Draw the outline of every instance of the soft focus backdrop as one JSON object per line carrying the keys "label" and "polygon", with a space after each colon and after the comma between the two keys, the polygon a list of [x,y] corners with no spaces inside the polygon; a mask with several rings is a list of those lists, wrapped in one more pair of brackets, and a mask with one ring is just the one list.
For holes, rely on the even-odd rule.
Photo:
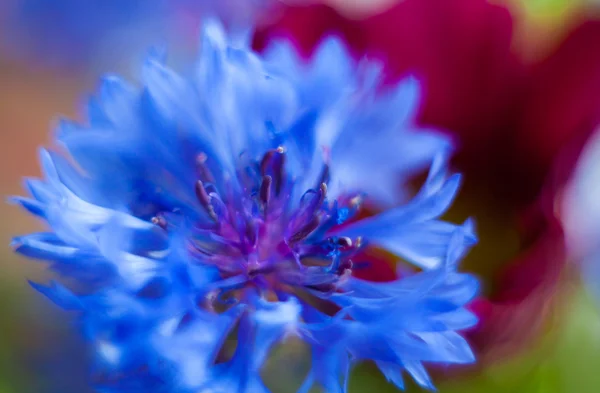
{"label": "soft focus backdrop", "polygon": [[[482,240],[468,258],[465,266],[484,278],[486,298],[476,305],[488,322],[472,334],[481,362],[476,368],[438,371],[436,377],[440,392],[596,393],[600,388],[600,318],[594,289],[600,294],[600,284],[593,278],[596,243],[592,227],[579,232],[582,200],[594,187],[594,175],[573,177],[579,154],[600,118],[600,27],[600,5],[590,0],[498,0],[493,12],[506,11],[511,19],[508,52],[520,65],[509,72],[492,73],[496,87],[538,78],[544,88],[536,93],[542,98],[525,107],[525,118],[535,111],[543,121],[497,129],[495,139],[485,140],[485,127],[497,128],[506,115],[484,117],[485,106],[475,106],[470,116],[488,121],[474,124],[479,139],[470,140],[469,129],[460,135],[466,148],[455,164],[467,175],[467,184],[449,218],[459,220],[474,213]],[[305,36],[317,41],[323,30],[344,30],[346,40],[357,39],[356,52],[371,39],[385,49],[384,39],[371,30],[369,21],[390,22],[398,0],[327,0],[327,11],[307,12],[302,0],[294,0],[269,8],[244,9],[233,0],[215,10],[196,6],[192,0],[182,1],[176,13],[163,13],[157,0],[157,10],[139,14],[133,6],[124,18],[116,13],[86,15],[83,21],[64,17],[57,5],[63,1],[6,0],[0,6],[0,194],[5,197],[21,193],[22,177],[38,175],[37,148],[47,143],[53,126],[61,115],[79,119],[86,94],[94,89],[97,77],[104,72],[120,72],[135,78],[135,70],[151,44],[167,45],[175,63],[195,55],[197,26],[202,15],[215,11],[230,21],[251,17],[267,32],[256,40],[267,39],[273,26],[282,26],[302,44]],[[33,231],[40,224],[8,203],[0,204],[1,266],[0,291],[0,393],[58,392],[63,393],[86,392],[87,359],[84,345],[70,333],[70,316],[48,305],[48,301],[32,291],[26,280],[39,280],[47,276],[44,266],[14,255],[9,245],[12,236]],[[460,39],[462,23],[443,23],[449,35],[456,34],[459,40],[478,38],[476,57],[467,57],[468,51],[449,54],[465,61],[464,73],[485,75],[490,64],[497,66],[499,39],[485,40],[475,29]],[[395,391],[368,364],[356,370],[352,391]],[[440,68],[441,75],[451,74],[456,60],[441,53],[445,37],[433,35],[425,44]],[[479,83],[460,85],[454,92],[461,97],[471,95],[493,107],[499,104],[491,90],[478,92]],[[500,192],[478,177],[479,161],[488,168],[511,168],[511,172],[528,175],[503,177],[502,169],[489,181],[507,192]],[[441,23],[435,11],[418,14],[422,25]],[[597,149],[588,154],[592,169],[600,165]],[[574,238],[563,248],[563,222],[567,222],[568,237]],[[585,235],[588,246],[584,249],[570,247]],[[40,8],[34,13],[21,12],[24,3]],[[480,146],[494,146],[502,152],[478,150]],[[446,7],[462,8],[459,0],[447,2]],[[521,160],[520,156],[542,157],[537,161]],[[506,144],[506,137],[527,142]],[[448,122],[460,129],[464,122]],[[80,51],[65,50],[76,44]],[[452,19],[452,9],[442,18]],[[438,1],[423,1],[435,7]],[[555,116],[563,112],[573,116]],[[584,269],[587,280],[580,278]],[[64,367],[72,371],[65,376]]]}

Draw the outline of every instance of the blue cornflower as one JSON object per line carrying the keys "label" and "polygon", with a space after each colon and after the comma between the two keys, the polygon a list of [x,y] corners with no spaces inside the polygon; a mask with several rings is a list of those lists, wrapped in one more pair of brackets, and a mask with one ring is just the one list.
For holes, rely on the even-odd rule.
{"label": "blue cornflower", "polygon": [[[477,318],[464,307],[478,292],[477,280],[456,270],[459,259],[475,241],[471,223],[456,225],[438,220],[454,199],[461,177],[447,174],[448,142],[433,132],[416,128],[414,118],[418,103],[418,84],[410,78],[391,88],[381,88],[379,67],[365,62],[355,63],[335,37],[324,41],[312,60],[305,62],[285,43],[278,43],[261,59],[242,42],[236,47],[229,42],[219,22],[204,23],[199,62],[188,79],[167,68],[159,54],[152,54],[144,64],[141,90],[113,76],[105,77],[98,96],[89,102],[89,126],[63,121],[58,128],[57,141],[71,156],[43,149],[40,156],[46,179],[25,181],[32,198],[14,198],[21,205],[47,222],[51,231],[15,238],[14,247],[22,254],[50,262],[53,269],[76,284],[70,289],[56,282],[32,285],[61,307],[81,313],[81,328],[97,351],[96,384],[102,391],[201,392],[268,392],[259,372],[272,347],[292,334],[300,338],[312,348],[312,367],[299,391],[306,392],[317,383],[330,392],[345,392],[349,369],[356,361],[373,360],[389,380],[401,388],[403,370],[424,387],[433,388],[423,363],[471,363],[475,358],[459,331],[474,326]],[[422,271],[388,283],[375,283],[353,278],[353,256],[367,244],[385,248],[420,267]],[[370,198],[383,206],[396,204],[394,175],[410,173],[429,162],[432,168],[424,186],[412,201],[365,219],[357,218],[363,199]],[[238,341],[234,355],[227,357],[224,342],[234,331]]]}

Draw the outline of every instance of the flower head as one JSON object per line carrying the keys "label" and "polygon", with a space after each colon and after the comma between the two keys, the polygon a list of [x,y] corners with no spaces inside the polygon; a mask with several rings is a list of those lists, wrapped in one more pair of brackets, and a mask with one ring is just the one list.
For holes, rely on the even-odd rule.
{"label": "flower head", "polygon": [[[83,331],[98,351],[98,384],[105,391],[148,389],[152,391],[267,392],[258,372],[272,347],[290,335],[298,336],[312,348],[312,367],[300,391],[305,392],[318,383],[330,391],[343,391],[351,363],[373,359],[388,379],[400,387],[404,369],[422,386],[433,387],[422,363],[469,363],[475,358],[459,332],[476,324],[476,318],[464,308],[478,290],[475,278],[457,272],[457,262],[475,241],[470,221],[460,226],[439,220],[457,192],[460,176],[447,174],[448,141],[428,130],[414,131],[414,116],[418,101],[418,84],[410,79],[380,90],[378,66],[354,63],[336,38],[325,41],[311,61],[304,63],[288,45],[279,42],[263,60],[243,45],[232,47],[218,22],[210,21],[204,24],[199,63],[189,79],[170,71],[158,54],[151,55],[143,67],[143,89],[138,89],[113,76],[105,77],[98,97],[89,102],[89,126],[61,122],[56,138],[78,164],[76,169],[63,154],[42,150],[41,158],[46,180],[27,180],[26,185],[33,198],[15,198],[18,203],[47,222],[52,230],[14,239],[17,252],[49,261],[62,276],[73,278],[81,287],[70,289],[56,282],[33,286],[63,308],[81,312]],[[353,278],[353,256],[367,244],[380,246],[417,265],[422,271],[391,282],[375,283]],[[395,204],[395,184],[388,182],[392,173],[408,173],[431,162],[431,171],[425,184],[413,201],[363,220],[355,218],[365,197],[389,205]],[[237,349],[230,359],[221,355],[225,340],[237,329]]]}

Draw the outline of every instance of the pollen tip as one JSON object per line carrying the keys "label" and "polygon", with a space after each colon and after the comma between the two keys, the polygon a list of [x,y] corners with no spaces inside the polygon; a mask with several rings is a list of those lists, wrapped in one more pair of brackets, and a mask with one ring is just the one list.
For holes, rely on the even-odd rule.
{"label": "pollen tip", "polygon": [[357,207],[361,205],[363,201],[363,198],[360,196],[358,195],[354,197],[350,200],[350,205],[351,205],[356,208]]}
{"label": "pollen tip", "polygon": [[339,240],[339,244],[344,247],[352,247],[353,243],[351,239],[348,237],[341,237]]}
{"label": "pollen tip", "polygon": [[156,225],[163,229],[166,229],[167,225],[167,223],[164,217],[160,216],[155,216],[151,218],[151,220],[152,224]]}
{"label": "pollen tip", "polygon": [[208,159],[207,155],[203,152],[202,152],[198,154],[196,158],[197,163],[202,164],[204,164],[207,160]]}
{"label": "pollen tip", "polygon": [[322,182],[320,186],[320,190],[322,193],[324,197],[327,193],[328,188],[326,183]]}

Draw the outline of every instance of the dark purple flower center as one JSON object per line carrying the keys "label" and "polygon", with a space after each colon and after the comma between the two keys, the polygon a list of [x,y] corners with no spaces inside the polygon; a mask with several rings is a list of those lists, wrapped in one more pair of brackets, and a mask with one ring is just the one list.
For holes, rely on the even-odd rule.
{"label": "dark purple flower center", "polygon": [[[196,196],[208,220],[198,220],[189,239],[189,250],[198,262],[215,266],[221,274],[224,289],[236,289],[250,285],[265,291],[292,291],[303,288],[327,292],[336,290],[339,281],[350,274],[352,269],[352,257],[361,246],[361,240],[328,235],[330,229],[339,225],[353,216],[359,208],[361,198],[355,197],[331,202],[327,200],[328,166],[323,168],[317,187],[306,191],[298,201],[292,201],[293,180],[285,172],[285,151],[282,147],[269,151],[259,160],[240,160],[244,163],[238,169],[236,182],[224,181],[226,185],[217,189],[214,176],[207,164],[207,157],[203,154],[198,157],[198,179],[195,186]],[[168,228],[164,216],[158,216],[153,219],[156,224]]]}

